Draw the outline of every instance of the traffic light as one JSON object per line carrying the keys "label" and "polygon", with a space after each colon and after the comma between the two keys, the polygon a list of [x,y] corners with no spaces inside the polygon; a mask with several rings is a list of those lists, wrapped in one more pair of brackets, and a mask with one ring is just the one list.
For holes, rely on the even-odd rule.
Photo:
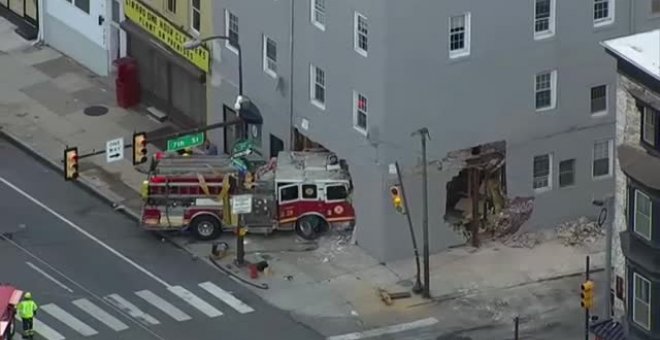
{"label": "traffic light", "polygon": [[78,160],[79,162],[78,147],[70,147],[65,149],[64,153],[65,167],[65,180],[69,181],[77,179],[79,175],[79,169]]}
{"label": "traffic light", "polygon": [[390,191],[393,205],[394,207],[399,213],[404,214],[406,213],[405,210],[403,203],[403,199],[401,193],[401,189],[399,186],[395,185],[390,187]]}
{"label": "traffic light", "polygon": [[588,280],[581,284],[581,307],[584,309],[591,309],[593,306],[594,282],[590,280]]}
{"label": "traffic light", "polygon": [[133,134],[133,165],[141,164],[147,161],[147,141],[145,132],[137,132]]}

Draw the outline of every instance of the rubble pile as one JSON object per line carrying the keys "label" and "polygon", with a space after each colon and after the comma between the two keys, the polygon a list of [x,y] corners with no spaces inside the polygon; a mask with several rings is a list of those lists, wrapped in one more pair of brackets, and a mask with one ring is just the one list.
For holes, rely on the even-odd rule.
{"label": "rubble pile", "polygon": [[569,246],[581,245],[595,242],[596,241],[605,234],[605,230],[599,226],[596,222],[585,217],[581,217],[576,220],[563,222],[556,227],[555,230],[557,237],[561,240],[564,245]]}
{"label": "rubble pile", "polygon": [[509,237],[502,239],[502,243],[507,246],[513,248],[528,248],[530,249],[543,242],[544,238],[542,233],[530,232],[525,232],[518,234],[509,236]]}

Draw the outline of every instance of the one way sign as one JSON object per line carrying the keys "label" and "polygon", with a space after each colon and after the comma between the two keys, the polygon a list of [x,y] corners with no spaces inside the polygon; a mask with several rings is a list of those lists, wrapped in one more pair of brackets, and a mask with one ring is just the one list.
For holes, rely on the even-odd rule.
{"label": "one way sign", "polygon": [[121,160],[124,158],[124,142],[123,138],[118,138],[116,139],[110,140],[106,142],[106,161],[109,163]]}

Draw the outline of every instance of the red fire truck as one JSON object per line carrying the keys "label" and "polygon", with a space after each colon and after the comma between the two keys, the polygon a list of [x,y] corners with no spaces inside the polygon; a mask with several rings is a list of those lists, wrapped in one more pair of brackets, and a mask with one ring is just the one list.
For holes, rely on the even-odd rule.
{"label": "red fire truck", "polygon": [[[249,188],[241,186],[241,194],[252,194],[252,212],[241,216],[241,224],[248,232],[269,234],[275,230],[295,230],[300,237],[310,240],[317,238],[330,228],[348,230],[354,226],[355,214],[351,201],[352,182],[347,167],[334,153],[310,151],[299,152],[283,151],[268,162],[250,159],[251,170],[246,176],[252,184]],[[231,214],[229,191],[230,176],[235,176],[237,172],[232,159],[226,156],[191,155],[187,156],[168,154],[152,161],[150,175],[143,184],[142,191],[144,202],[141,219],[143,228],[150,230],[178,230],[189,229],[198,239],[208,240],[217,238],[223,230],[235,230],[239,217]]]}
{"label": "red fire truck", "polygon": [[0,284],[0,340],[11,340],[15,332],[15,319],[16,307],[20,301],[23,292],[12,286]]}

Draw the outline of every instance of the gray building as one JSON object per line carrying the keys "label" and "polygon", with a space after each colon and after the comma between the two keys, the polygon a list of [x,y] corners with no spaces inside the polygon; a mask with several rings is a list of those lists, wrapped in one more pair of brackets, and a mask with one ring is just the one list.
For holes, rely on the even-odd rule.
{"label": "gray building", "polygon": [[[460,225],[471,211],[465,167],[479,163],[482,196],[524,197],[533,210],[524,227],[530,229],[552,226],[560,221],[596,213],[591,201],[613,193],[615,74],[614,61],[603,54],[597,42],[659,26],[660,8],[657,0],[594,0],[580,1],[546,0],[512,1],[352,0],[221,0],[215,6],[215,33],[238,36],[243,52],[244,92],[258,105],[266,121],[262,129],[251,129],[267,155],[281,148],[301,148],[299,144],[322,145],[347,161],[354,181],[354,202],[358,217],[356,235],[358,244],[380,260],[387,261],[412,255],[405,219],[392,208],[388,187],[394,183],[393,162],[400,162],[413,219],[418,231],[421,225],[420,139],[410,133],[424,126],[430,130],[429,157],[430,237],[432,252],[466,242]],[[228,42],[222,42],[221,62],[214,67],[217,102],[209,110],[209,122],[230,119],[236,94],[237,56]],[[233,131],[218,132],[213,137],[231,145]]]}

